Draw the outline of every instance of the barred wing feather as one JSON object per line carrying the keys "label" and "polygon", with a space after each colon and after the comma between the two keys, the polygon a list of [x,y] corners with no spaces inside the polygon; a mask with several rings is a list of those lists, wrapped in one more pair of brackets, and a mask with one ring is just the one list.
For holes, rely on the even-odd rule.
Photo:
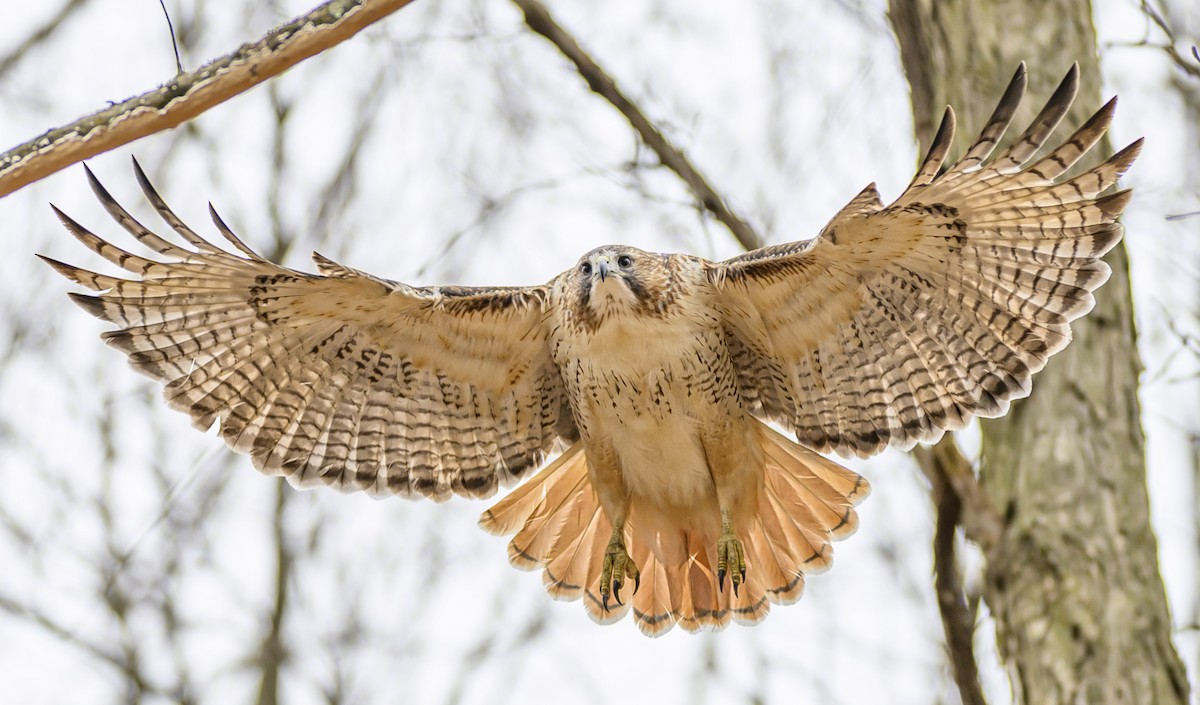
{"label": "barred wing feather", "polygon": [[1023,64],[981,135],[959,162],[941,171],[954,133],[954,114],[949,110],[916,177],[896,202],[884,208],[872,184],[860,194],[812,241],[763,248],[711,266],[709,273],[739,367],[744,398],[754,411],[787,424],[801,442],[818,450],[868,456],[890,444],[905,448],[963,426],[974,415],[992,417],[1004,414],[1011,399],[1028,395],[1030,377],[1071,339],[1070,322],[1092,309],[1094,290],[1106,280],[1110,270],[1100,258],[1120,240],[1123,230],[1116,220],[1129,201],[1128,190],[1105,194],[1138,156],[1140,139],[1095,167],[1064,180],[1063,175],[1100,140],[1111,122],[1116,100],[1109,102],[1060,146],[1033,160],[1073,101],[1078,85],[1078,67],[1073,68],[1029,128],[1003,153],[989,160],[1024,93],[1026,78]]}
{"label": "barred wing feather", "polygon": [[120,327],[103,335],[109,344],[127,353],[133,367],[165,383],[165,396],[172,406],[187,412],[201,430],[220,420],[220,434],[233,449],[249,453],[260,471],[284,475],[297,486],[331,485],[341,489],[445,499],[452,495],[489,496],[537,467],[563,428],[572,428],[565,397],[545,339],[547,288],[417,288],[367,275],[314,254],[318,276],[269,263],[246,246],[213,214],[219,230],[240,254],[229,253],[195,234],[167,208],[135,163],[138,177],[151,203],[191,248],[179,246],[150,232],[125,211],[88,171],[89,181],[107,211],[134,237],[162,258],[145,259],[102,240],[56,209],[67,228],[90,249],[134,275],[128,278],[106,276],[43,257],[60,273],[99,294],[72,296],[85,310]]}

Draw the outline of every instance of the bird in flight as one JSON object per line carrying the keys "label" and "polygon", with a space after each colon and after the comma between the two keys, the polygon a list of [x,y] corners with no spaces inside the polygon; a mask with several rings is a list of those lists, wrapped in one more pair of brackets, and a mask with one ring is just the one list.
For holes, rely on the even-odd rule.
{"label": "bird in flight", "polygon": [[508,550],[513,565],[542,570],[546,588],[555,598],[582,599],[589,616],[605,624],[631,613],[642,632],[658,636],[677,624],[689,631],[760,622],[771,605],[798,600],[807,576],[830,567],[832,541],[852,534],[869,483],[819,452],[863,457],[936,439],[977,416],[996,417],[1030,391],[1030,377],[1071,340],[1070,322],[1093,307],[1093,292],[1110,274],[1101,258],[1123,235],[1117,219],[1131,198],[1129,190],[1108,192],[1140,151],[1140,140],[1087,171],[1063,177],[1100,140],[1114,116],[1114,98],[1057,148],[1041,151],[1078,92],[1078,68],[1074,66],[1023,134],[993,157],[1024,92],[1027,74],[1022,64],[979,138],[958,162],[944,169],[956,122],[949,108],[912,183],[886,207],[872,183],[810,240],[764,247],[722,262],[615,245],[596,248],[546,284],[526,287],[414,287],[347,267],[314,253],[317,275],[286,268],[260,257],[211,212],[229,249],[207,242],[176,217],[134,162],[136,176],[149,202],[183,243],[163,239],[138,222],[86,173],[106,212],[155,256],[145,257],[117,248],[55,209],[67,229],[90,249],[130,274],[115,278],[43,257],[59,273],[97,294],[70,294],[88,312],[118,326],[102,336],[140,371],[164,383],[166,401],[205,431],[219,420],[221,438],[264,473],[285,476],[293,485],[445,500],[454,495],[480,498],[525,481],[480,517],[485,530],[514,535]]}

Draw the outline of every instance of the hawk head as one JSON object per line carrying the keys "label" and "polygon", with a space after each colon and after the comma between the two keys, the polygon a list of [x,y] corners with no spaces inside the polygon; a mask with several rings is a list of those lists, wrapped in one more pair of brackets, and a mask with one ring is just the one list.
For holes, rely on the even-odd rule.
{"label": "hawk head", "polygon": [[593,330],[611,318],[630,316],[664,317],[675,298],[675,283],[668,257],[621,245],[609,245],[592,250],[583,256],[568,277],[567,283],[576,319]]}

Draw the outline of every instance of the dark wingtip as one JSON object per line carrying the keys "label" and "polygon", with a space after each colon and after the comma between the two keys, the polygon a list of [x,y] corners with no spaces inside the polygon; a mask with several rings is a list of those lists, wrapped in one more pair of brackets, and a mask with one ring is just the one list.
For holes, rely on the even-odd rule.
{"label": "dark wingtip", "polygon": [[1004,105],[1010,101],[1019,103],[1028,85],[1028,71],[1025,61],[1020,61],[1000,101],[1000,105]]}
{"label": "dark wingtip", "polygon": [[94,291],[100,291],[107,288],[97,282],[98,275],[94,273],[41,254],[35,255],[52,268],[60,275],[71,281]]}
{"label": "dark wingtip", "polygon": [[60,261],[40,253],[35,253],[35,256],[59,273],[70,278],[71,278],[67,273],[73,271],[74,268]]}
{"label": "dark wingtip", "polygon": [[163,200],[136,158],[131,156],[132,165],[139,187],[150,202],[161,212],[164,205]]}
{"label": "dark wingtip", "polygon": [[217,228],[223,232],[233,232],[219,214],[214,205],[211,201],[207,204],[210,217]]}
{"label": "dark wingtip", "polygon": [[1078,62],[1074,62],[1057,87],[1051,97],[1047,102],[1047,106],[1051,105],[1064,104],[1069,106],[1074,100],[1078,92],[1080,71]]}
{"label": "dark wingtip", "polygon": [[48,204],[62,225],[78,239],[85,244],[88,248],[98,252],[95,243],[89,242],[88,237],[91,234],[80,224],[52,203]]}
{"label": "dark wingtip", "polygon": [[952,140],[956,125],[956,114],[952,106],[947,105],[945,109],[938,129],[931,144],[936,144],[943,140]]}
{"label": "dark wingtip", "polygon": [[86,173],[89,185],[94,194],[101,202],[105,209],[112,213],[114,209],[118,210],[122,210],[116,200],[107,190],[88,166],[83,164]]}
{"label": "dark wingtip", "polygon": [[1132,197],[1132,189],[1124,189],[1101,198],[1094,203],[1107,216],[1115,220],[1125,210]]}
{"label": "dark wingtip", "polygon": [[64,226],[70,227],[71,224],[75,224],[75,221],[68,216],[51,201],[48,205],[59,220]]}
{"label": "dark wingtip", "polygon": [[75,292],[68,292],[68,295],[74,303],[90,314],[99,319],[107,321],[110,320],[104,308],[103,302],[99,297]]}
{"label": "dark wingtip", "polygon": [[1145,137],[1140,137],[1131,143],[1110,158],[1111,161],[1126,163],[1132,163],[1139,155],[1144,145]]}
{"label": "dark wingtip", "polygon": [[141,166],[137,158],[131,155],[131,161],[135,176],[135,177],[139,184],[144,190],[148,189],[152,191],[154,190],[150,183],[148,178],[144,170]]}
{"label": "dark wingtip", "polygon": [[132,336],[127,330],[117,330],[107,331],[101,334],[101,339],[108,345],[114,348],[130,354],[137,352],[136,346]]}

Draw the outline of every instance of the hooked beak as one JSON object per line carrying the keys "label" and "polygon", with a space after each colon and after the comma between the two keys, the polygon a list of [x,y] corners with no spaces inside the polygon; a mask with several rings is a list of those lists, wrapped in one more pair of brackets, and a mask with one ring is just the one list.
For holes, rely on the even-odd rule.
{"label": "hooked beak", "polygon": [[609,258],[606,256],[600,256],[597,260],[596,269],[603,283],[606,279],[610,269],[609,264]]}

